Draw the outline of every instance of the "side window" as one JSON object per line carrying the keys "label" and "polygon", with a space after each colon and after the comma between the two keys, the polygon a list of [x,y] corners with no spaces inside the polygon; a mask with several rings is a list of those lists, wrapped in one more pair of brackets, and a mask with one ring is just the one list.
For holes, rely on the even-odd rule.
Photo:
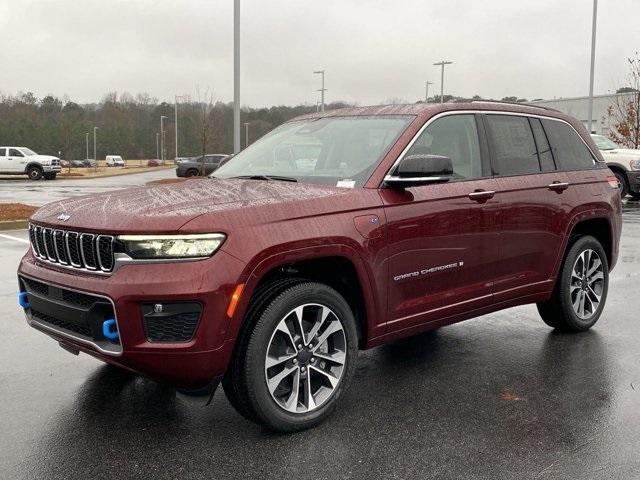
{"label": "side window", "polygon": [[8,156],[15,157],[22,157],[24,156],[19,150],[11,148],[12,149],[8,149]]}
{"label": "side window", "polygon": [[542,124],[546,133],[552,148],[553,153],[559,168],[566,170],[570,170],[589,169],[594,167],[594,160],[590,151],[574,129],[564,122],[551,120],[543,119]]}
{"label": "side window", "polygon": [[6,156],[6,148],[0,148],[0,157],[2,157]]}
{"label": "side window", "polygon": [[500,115],[489,114],[485,116],[488,127],[488,134],[493,150],[492,166],[495,174],[504,176],[534,173],[541,171],[532,131],[527,117],[522,116]]}
{"label": "side window", "polygon": [[448,157],[452,160],[455,181],[478,178],[482,177],[482,169],[480,147],[475,116],[471,114],[454,114],[437,119],[424,130],[405,156],[430,154]]}
{"label": "side window", "polygon": [[553,171],[557,170],[555,164],[551,149],[545,132],[539,119],[535,118],[530,118],[531,126],[533,131],[541,166],[543,172]]}

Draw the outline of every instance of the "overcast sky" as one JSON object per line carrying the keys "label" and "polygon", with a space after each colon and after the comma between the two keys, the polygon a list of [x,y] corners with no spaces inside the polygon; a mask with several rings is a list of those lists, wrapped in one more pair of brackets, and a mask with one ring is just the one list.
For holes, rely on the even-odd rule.
{"label": "overcast sky", "polygon": [[[414,101],[424,96],[424,81],[430,79],[439,92],[440,70],[431,64],[444,58],[453,62],[445,74],[445,93],[499,98],[512,95],[533,99],[587,95],[588,82],[592,0],[242,0],[242,73],[242,104],[253,106],[306,103],[315,104],[320,81],[312,70],[326,68],[327,101],[342,100],[367,105],[395,99]],[[47,94],[66,95],[80,103],[99,101],[107,91],[143,93],[172,102],[174,94],[195,94],[196,86],[213,88],[217,100],[232,101],[233,0],[57,0],[53,1],[0,0],[0,92],[7,94],[30,90],[40,97]],[[622,86],[627,74],[626,58],[640,48],[640,0],[599,0],[595,91],[602,94]]]}

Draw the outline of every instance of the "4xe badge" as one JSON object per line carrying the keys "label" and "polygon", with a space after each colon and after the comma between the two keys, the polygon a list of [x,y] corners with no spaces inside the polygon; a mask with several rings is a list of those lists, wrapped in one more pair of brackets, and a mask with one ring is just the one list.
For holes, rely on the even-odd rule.
{"label": "4xe badge", "polygon": [[57,216],[57,220],[60,220],[64,222],[68,221],[70,219],[70,215],[63,213],[61,213],[61,214]]}

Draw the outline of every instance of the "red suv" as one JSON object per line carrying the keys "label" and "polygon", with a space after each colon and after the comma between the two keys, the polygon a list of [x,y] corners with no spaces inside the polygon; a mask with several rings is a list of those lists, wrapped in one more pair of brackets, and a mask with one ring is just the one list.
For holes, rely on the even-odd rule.
{"label": "red suv", "polygon": [[231,403],[243,416],[279,431],[299,430],[317,424],[332,412],[354,372],[358,350],[516,305],[535,303],[546,324],[567,333],[587,330],[600,318],[607,295],[609,272],[616,262],[621,226],[621,205],[618,183],[580,122],[553,110],[497,103],[459,104],[365,107],[302,116],[282,125],[220,167],[210,178],[119,191],[51,203],[34,214],[30,228],[31,247],[19,266],[19,301],[30,325],[52,337],[70,352],[82,352],[191,392],[212,394],[220,380]]}

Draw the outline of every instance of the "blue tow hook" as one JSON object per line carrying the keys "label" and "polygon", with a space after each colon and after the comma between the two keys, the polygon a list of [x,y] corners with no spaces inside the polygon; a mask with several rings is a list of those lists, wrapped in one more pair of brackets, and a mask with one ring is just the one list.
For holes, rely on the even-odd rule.
{"label": "blue tow hook", "polygon": [[111,341],[115,341],[118,340],[119,336],[115,319],[108,319],[103,322],[102,326],[102,330],[104,337]]}
{"label": "blue tow hook", "polygon": [[30,308],[30,304],[27,296],[27,292],[19,292],[18,295],[18,305],[24,309]]}

